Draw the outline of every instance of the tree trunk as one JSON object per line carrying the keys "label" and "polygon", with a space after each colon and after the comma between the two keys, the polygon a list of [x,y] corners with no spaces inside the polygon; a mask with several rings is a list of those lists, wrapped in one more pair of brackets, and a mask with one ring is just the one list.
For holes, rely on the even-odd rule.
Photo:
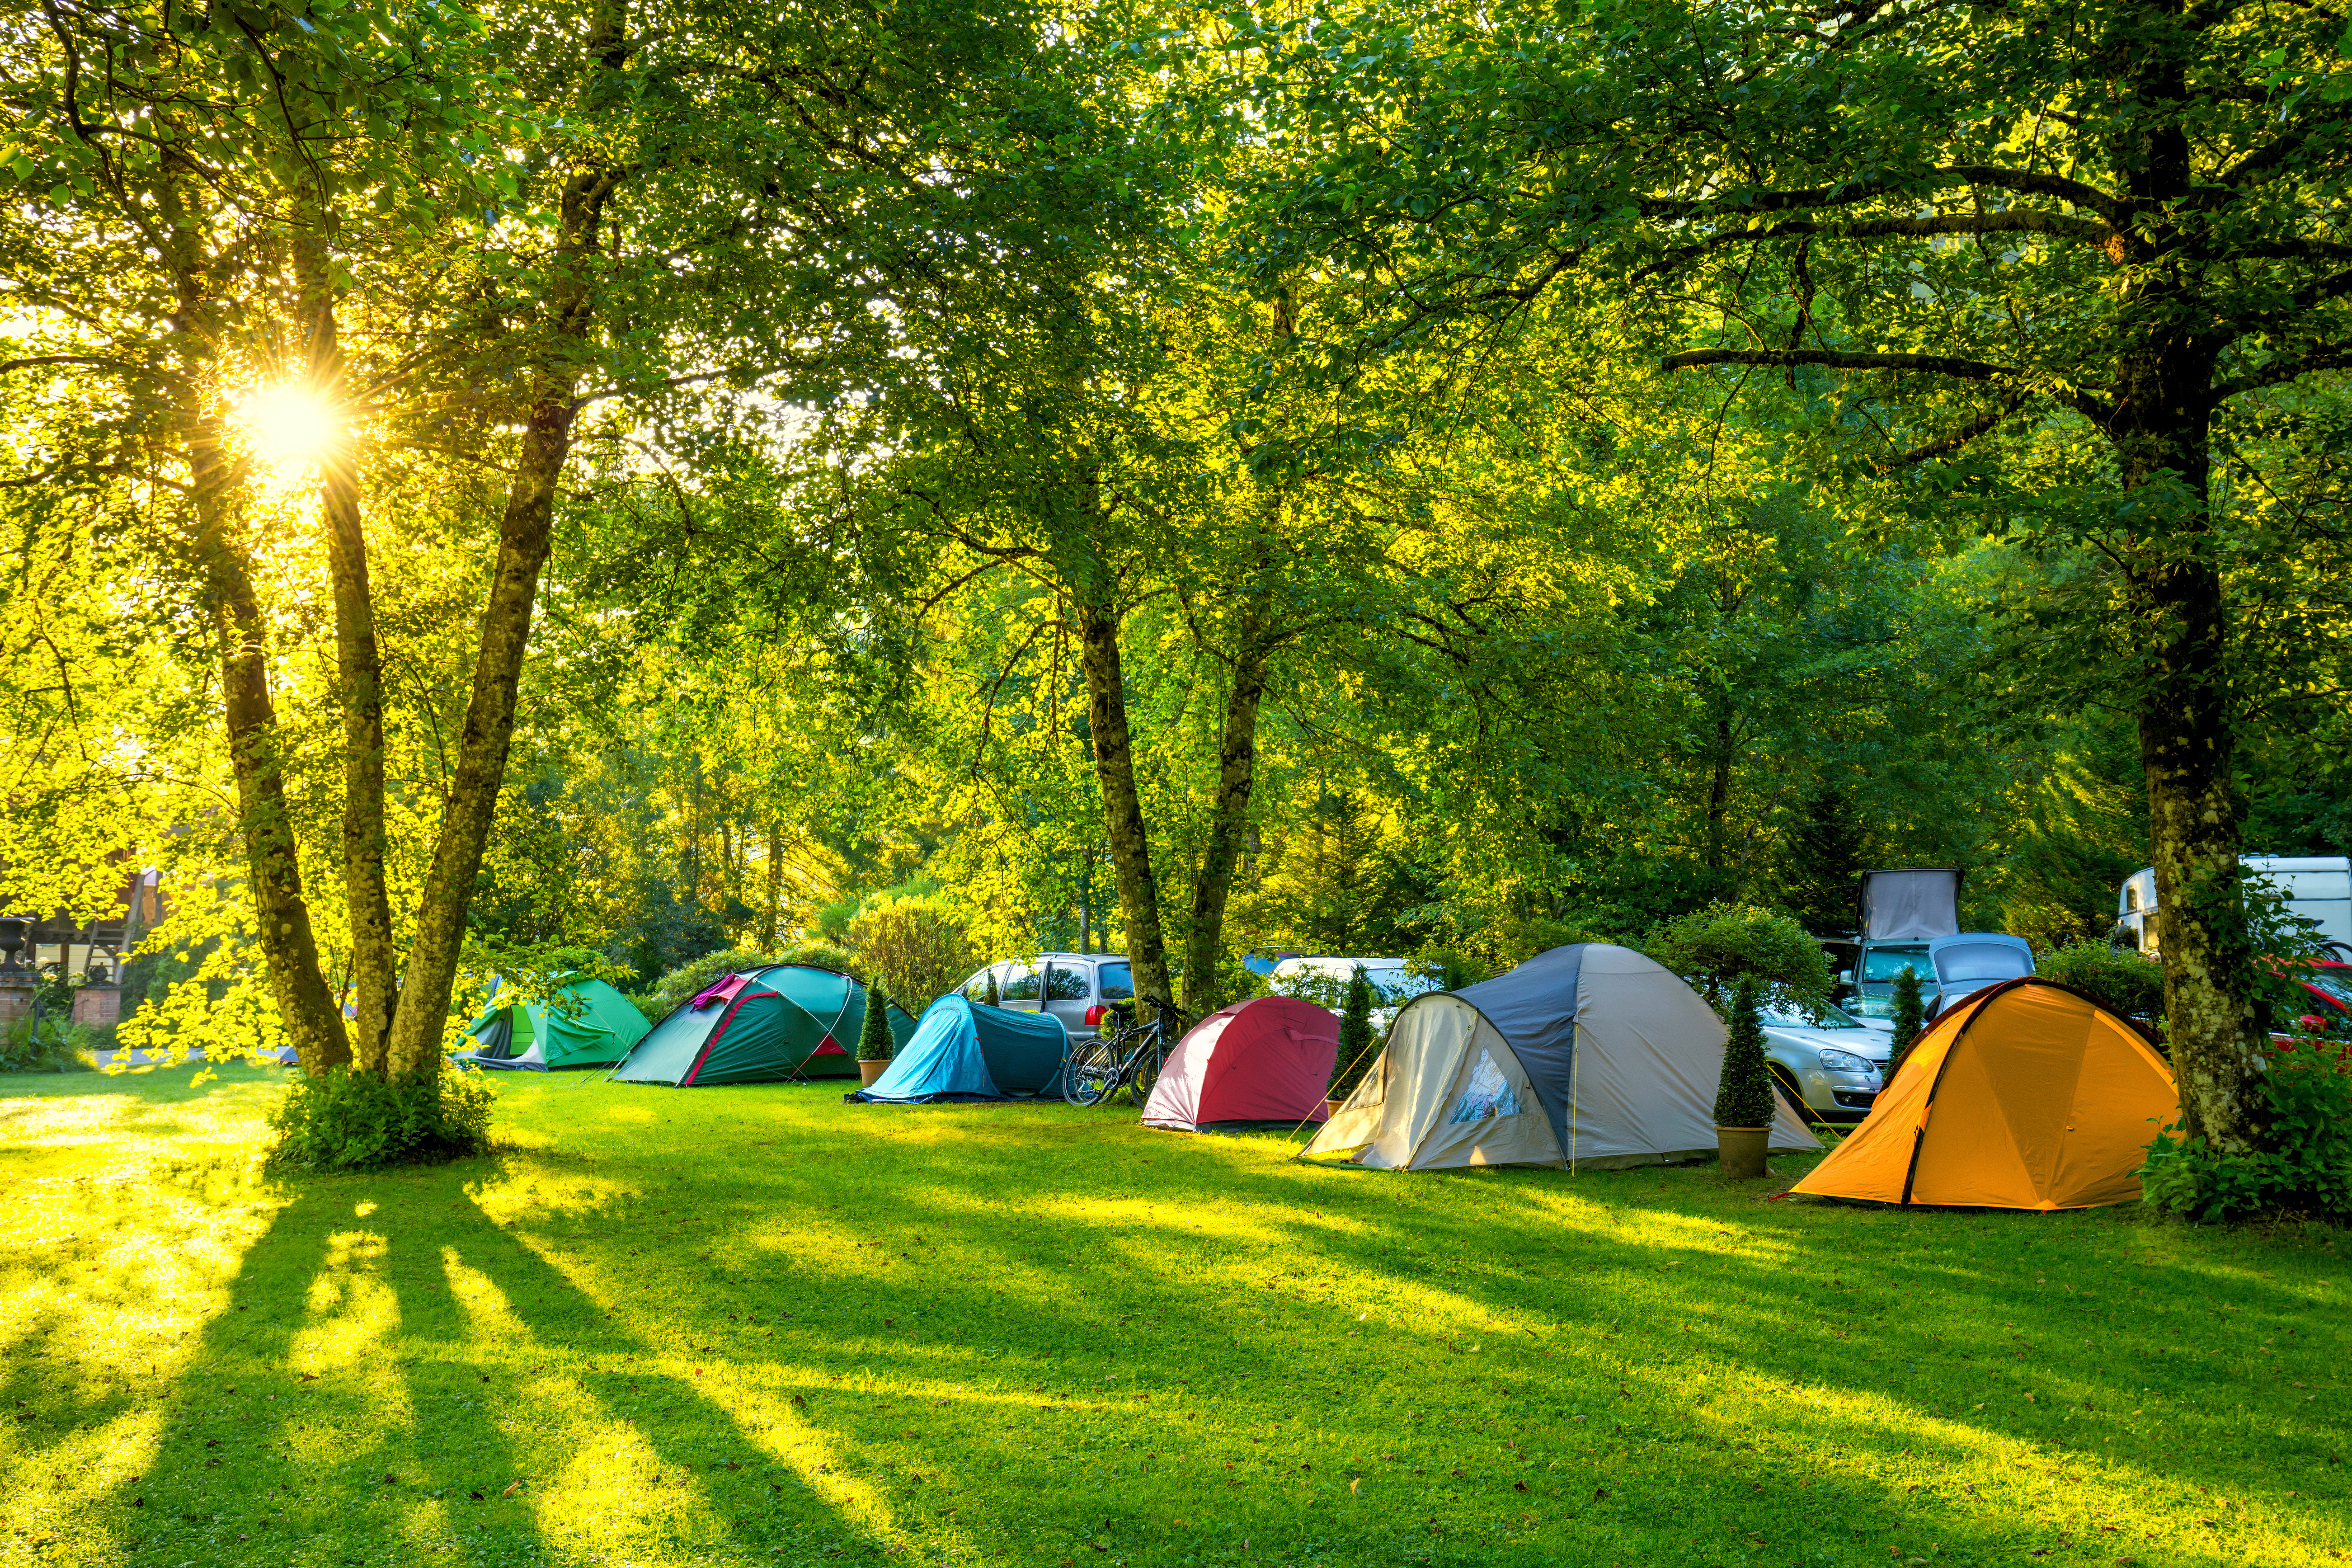
{"label": "tree trunk", "polygon": [[268,678],[266,621],[242,548],[233,536],[236,522],[216,411],[193,412],[187,436],[201,551],[221,654],[222,687],[230,760],[238,795],[238,819],[258,940],[283,1024],[304,1070],[315,1074],[351,1061],[351,1046],[321,970],[282,777],[282,751]]}
{"label": "tree trunk", "polygon": [[1223,1003],[1217,976],[1223,947],[1223,924],[1234,876],[1247,834],[1255,781],[1255,732],[1265,682],[1269,646],[1265,625],[1272,596],[1262,589],[1253,593],[1243,613],[1221,738],[1219,782],[1207,841],[1193,891],[1186,944],[1185,1007],[1194,1017],[1204,1017]]}
{"label": "tree trunk", "polygon": [[366,547],[361,518],[358,458],[341,412],[343,392],[326,202],[299,202],[294,253],[308,350],[309,385],[325,407],[336,410],[337,437],[320,457],[320,502],[336,618],[337,659],[344,738],[344,795],[341,838],[354,1004],[351,1032],[357,1068],[377,1077],[385,1076],[397,971],[384,863],[386,847],[383,678]]}
{"label": "tree trunk", "polygon": [[2126,555],[2135,617],[2149,663],[2138,721],[2147,783],[2169,1044],[2186,1134],[2238,1152],[2259,1144],[2258,1082],[2268,1040],[2236,862],[2244,809],[2233,781],[2236,701],[2228,669],[2228,609],[2209,502],[2214,351],[2197,341],[2210,313],[2177,266],[2157,264],[2183,251],[2170,215],[2193,188],[2190,149],[2179,112],[2187,95],[2182,55],[2118,31],[2115,60],[2140,112],[2120,115],[2113,153],[2135,209],[2113,253],[2121,295],[2115,332],[2120,345],[2108,432],[2136,517]]}
{"label": "tree trunk", "polygon": [[2157,881],[2159,948],[2164,963],[2168,1036],[2186,1134],[2229,1151],[2253,1148],[2262,1137],[2254,1112],[2268,1030],[2255,977],[2259,961],[2247,930],[2238,863],[2243,808],[2234,779],[2236,700],[2227,668],[2228,605],[2207,515],[2207,428],[2200,403],[2210,368],[2153,366],[2159,382],[2126,403],[2189,410],[2190,415],[2116,433],[2126,484],[2139,501],[2144,520],[2132,559],[2131,592],[2151,666],[2137,722],[2148,791],[2151,855]]}
{"label": "tree trunk", "polygon": [[282,749],[268,670],[267,623],[238,530],[238,480],[224,452],[223,414],[215,395],[216,335],[221,311],[206,287],[200,220],[188,207],[180,183],[187,172],[167,166],[156,188],[177,298],[175,344],[182,365],[180,423],[191,476],[191,502],[198,530],[197,549],[220,651],[223,706],[256,932],[282,1023],[304,1071],[316,1074],[351,1061],[350,1041],[320,967],[282,774]]}
{"label": "tree trunk", "polygon": [[[547,289],[542,352],[529,381],[522,439],[501,525],[499,553],[479,630],[477,668],[433,862],[427,876],[393,1020],[387,1055],[392,1074],[425,1076],[438,1072],[445,1021],[463,941],[467,911],[493,823],[511,737],[538,581],[551,547],[553,505],[570,452],[579,377],[595,354],[590,340],[596,311],[593,277],[604,206],[621,176],[613,169],[591,164],[563,184]],[[627,64],[626,6],[621,0],[597,4],[586,47],[594,63],[583,97],[593,108],[614,99],[615,79]]]}
{"label": "tree trunk", "polygon": [[766,872],[767,908],[763,950],[770,956],[774,956],[779,940],[782,869],[780,821],[772,818],[767,833],[767,862]]}
{"label": "tree trunk", "polygon": [[502,524],[499,554],[479,630],[477,668],[434,859],[422,896],[389,1040],[389,1071],[397,1076],[431,1074],[440,1063],[444,1021],[462,948],[466,914],[496,811],[511,737],[538,580],[551,546],[552,503],[569,453],[573,412],[568,396],[541,402],[530,414]]}
{"label": "tree trunk", "polygon": [[1139,997],[1159,1007],[1173,1007],[1147,830],[1135,776],[1118,645],[1119,619],[1100,572],[1076,599],[1081,665],[1087,690],[1090,735],[1119,901],[1126,925],[1128,954]]}
{"label": "tree trunk", "polygon": [[1706,810],[1704,862],[1710,871],[1720,873],[1726,868],[1728,808],[1735,760],[1731,720],[1727,708],[1728,700],[1718,695],[1712,729],[1712,762]]}

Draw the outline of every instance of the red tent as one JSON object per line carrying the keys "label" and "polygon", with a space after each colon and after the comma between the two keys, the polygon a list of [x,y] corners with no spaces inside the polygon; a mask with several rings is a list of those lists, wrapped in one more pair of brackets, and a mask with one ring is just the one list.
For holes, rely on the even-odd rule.
{"label": "red tent", "polygon": [[1294,1126],[1325,1120],[1325,1099],[1336,1058],[1339,1019],[1327,1009],[1296,998],[1276,996],[1256,998],[1220,1009],[1186,1032],[1168,1059],[1142,1114],[1145,1125],[1188,1132],[1260,1125]]}

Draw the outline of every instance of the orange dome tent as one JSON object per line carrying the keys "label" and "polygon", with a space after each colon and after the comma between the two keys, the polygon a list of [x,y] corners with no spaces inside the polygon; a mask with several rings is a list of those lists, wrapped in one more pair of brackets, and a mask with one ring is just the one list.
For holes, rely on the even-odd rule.
{"label": "orange dome tent", "polygon": [[1864,1123],[1790,1192],[1895,1204],[2047,1210],[2094,1207],[2137,1199],[2141,1193],[2136,1171],[2160,1125],[2178,1113],[2173,1075],[2141,1030],[2078,993],[2050,981],[2027,977],[1981,990],[1940,1018],[1916,1042]]}

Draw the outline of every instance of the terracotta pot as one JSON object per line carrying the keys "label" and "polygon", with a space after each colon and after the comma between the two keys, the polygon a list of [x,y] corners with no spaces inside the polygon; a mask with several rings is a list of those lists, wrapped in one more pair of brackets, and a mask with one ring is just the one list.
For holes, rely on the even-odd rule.
{"label": "terracotta pot", "polygon": [[1721,1172],[1727,1178],[1742,1180],[1758,1178],[1766,1175],[1766,1153],[1769,1127],[1718,1127],[1718,1154]]}
{"label": "terracotta pot", "polygon": [[1327,1119],[1338,1114],[1345,1102],[1340,1099],[1326,1098],[1325,1106]]}
{"label": "terracotta pot", "polygon": [[889,1067],[891,1062],[887,1059],[881,1060],[859,1060],[857,1063],[863,1087],[870,1088]]}

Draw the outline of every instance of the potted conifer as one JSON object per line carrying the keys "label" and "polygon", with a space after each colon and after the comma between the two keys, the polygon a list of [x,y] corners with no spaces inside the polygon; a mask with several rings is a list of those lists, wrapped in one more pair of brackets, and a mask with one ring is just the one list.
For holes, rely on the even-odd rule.
{"label": "potted conifer", "polygon": [[1774,1091],[1767,1061],[1766,1042],[1759,1018],[1759,985],[1752,975],[1740,977],[1736,989],[1715,1111],[1717,1127],[1719,1162],[1723,1176],[1732,1179],[1752,1179],[1766,1175],[1766,1153],[1772,1119]]}
{"label": "potted conifer", "polygon": [[1882,1086],[1891,1085],[1896,1071],[1924,1030],[1924,1007],[1917,976],[1910,966],[1906,965],[1895,977],[1893,989],[1892,1040],[1887,1067]]}
{"label": "potted conifer", "polygon": [[1360,965],[1354,969],[1346,992],[1340,1023],[1334,1074],[1326,1100],[1327,1115],[1336,1115],[1370,1065],[1374,1041],[1370,1020],[1371,987]]}
{"label": "potted conifer", "polygon": [[864,1019],[857,1041],[856,1059],[863,1086],[870,1088],[888,1067],[893,1049],[893,1039],[888,1026],[887,999],[878,986],[868,987]]}

